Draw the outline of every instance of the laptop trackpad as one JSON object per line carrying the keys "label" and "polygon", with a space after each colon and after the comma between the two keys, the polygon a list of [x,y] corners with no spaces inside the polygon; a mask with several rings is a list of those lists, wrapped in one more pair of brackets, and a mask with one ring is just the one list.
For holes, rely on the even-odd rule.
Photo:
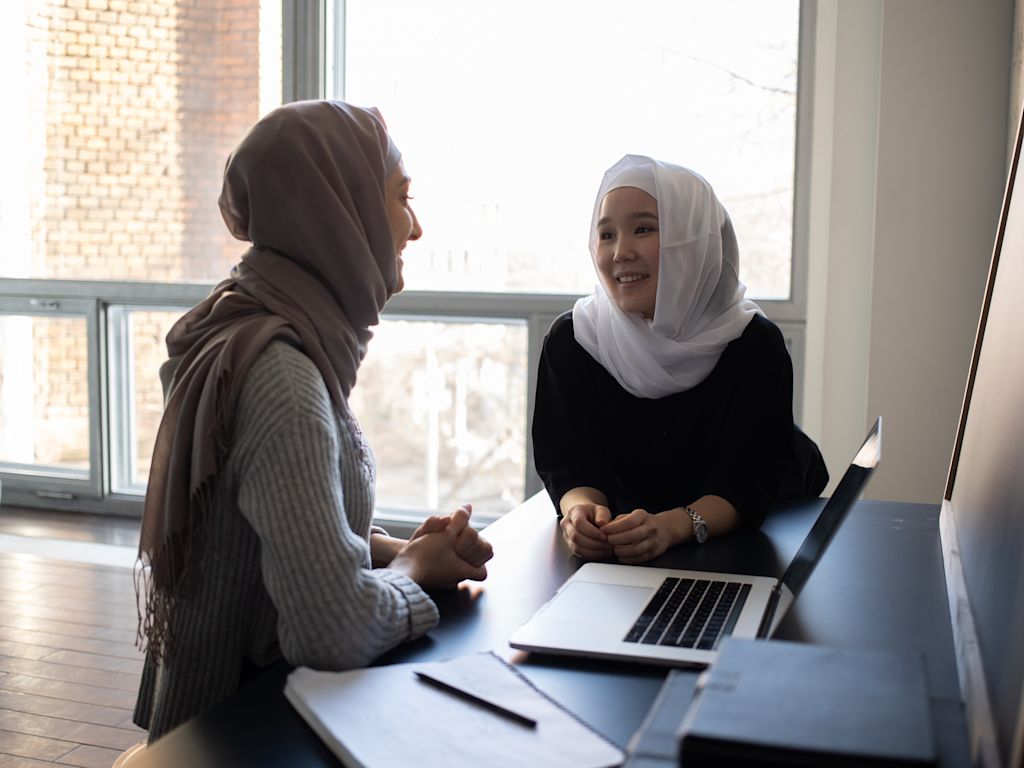
{"label": "laptop trackpad", "polygon": [[544,613],[547,618],[581,621],[609,621],[621,619],[631,623],[643,608],[653,591],[651,587],[639,587],[581,581],[575,581],[566,585]]}

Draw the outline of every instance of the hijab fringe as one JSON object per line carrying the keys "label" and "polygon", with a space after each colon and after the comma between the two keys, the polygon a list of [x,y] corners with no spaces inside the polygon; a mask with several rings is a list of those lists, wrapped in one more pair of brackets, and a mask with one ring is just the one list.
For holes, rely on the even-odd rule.
{"label": "hijab fringe", "polygon": [[215,398],[215,421],[210,436],[215,452],[215,473],[204,478],[190,494],[190,526],[180,531],[170,531],[155,552],[140,551],[134,570],[138,625],[135,645],[144,653],[150,653],[158,664],[173,655],[175,642],[172,620],[177,604],[189,597],[202,557],[203,544],[206,538],[202,533],[213,507],[217,478],[222,470],[229,445],[230,417],[231,411],[228,400],[231,396],[230,372],[225,371],[217,378]]}

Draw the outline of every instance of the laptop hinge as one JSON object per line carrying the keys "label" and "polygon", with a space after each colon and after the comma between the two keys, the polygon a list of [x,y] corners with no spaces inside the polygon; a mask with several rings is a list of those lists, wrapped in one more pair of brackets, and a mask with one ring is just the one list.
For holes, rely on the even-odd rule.
{"label": "laptop hinge", "polygon": [[778,604],[781,596],[781,582],[772,589],[768,601],[755,637],[758,639],[765,639],[769,636]]}

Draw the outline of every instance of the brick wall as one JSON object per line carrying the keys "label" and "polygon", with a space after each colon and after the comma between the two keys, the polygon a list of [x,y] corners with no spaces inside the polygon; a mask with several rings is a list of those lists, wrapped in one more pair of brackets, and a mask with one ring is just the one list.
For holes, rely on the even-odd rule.
{"label": "brick wall", "polygon": [[[35,94],[35,113],[28,116],[32,129],[45,132],[45,156],[33,180],[31,273],[38,277],[107,280],[215,280],[224,276],[245,247],[228,235],[216,206],[224,160],[245,130],[259,117],[259,0],[36,0],[26,19],[29,35],[26,63]],[[87,461],[86,351],[80,337],[46,327],[36,346],[37,421],[59,424],[60,463],[76,465]],[[145,412],[161,400],[155,375],[140,381],[139,404]],[[135,369],[155,371],[166,354],[162,344],[146,345]]]}

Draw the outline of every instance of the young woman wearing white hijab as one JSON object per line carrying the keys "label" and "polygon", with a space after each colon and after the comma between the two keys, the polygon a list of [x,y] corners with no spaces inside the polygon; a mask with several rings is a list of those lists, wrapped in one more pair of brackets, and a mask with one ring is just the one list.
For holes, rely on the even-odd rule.
{"label": "young woman wearing white hijab", "polygon": [[816,445],[794,425],[792,413],[792,364],[780,331],[745,294],[738,276],[738,247],[730,218],[706,180],[689,170],[642,156],[627,155],[606,172],[597,196],[590,234],[590,249],[599,280],[596,291],[554,322],[545,340],[539,369],[533,433],[536,466],[559,513],[565,543],[581,558],[640,563],[658,556],[672,545],[724,534],[740,525],[759,526],[769,508],[782,496],[817,496],[827,483],[827,471]]}
{"label": "young woman wearing white hijab", "polygon": [[276,109],[252,128],[227,162],[220,207],[231,234],[251,244],[230,276],[174,326],[167,338],[170,360],[160,369],[167,402],[155,445],[140,540],[141,577],[146,609],[139,628],[148,650],[134,718],[152,740],[231,694],[257,670],[278,660],[327,670],[363,666],[392,647],[425,634],[438,623],[438,611],[426,590],[451,588],[464,579],[484,579],[492,548],[468,525],[469,507],[427,520],[408,541],[392,538],[372,524],[376,464],[346,400],[387,298],[402,288],[402,248],[422,233],[409,201],[409,183],[399,154],[377,114],[339,102],[299,102]]}

